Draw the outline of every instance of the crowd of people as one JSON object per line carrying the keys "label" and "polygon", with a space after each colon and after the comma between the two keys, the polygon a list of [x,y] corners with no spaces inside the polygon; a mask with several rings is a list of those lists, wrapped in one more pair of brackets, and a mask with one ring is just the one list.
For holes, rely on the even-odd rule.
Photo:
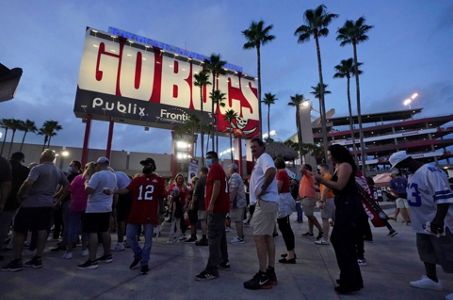
{"label": "crowd of people", "polygon": [[[81,269],[97,269],[100,263],[109,263],[113,261],[112,251],[123,251],[130,247],[134,253],[129,269],[139,268],[141,274],[148,274],[153,237],[161,235],[163,226],[169,226],[168,244],[180,242],[209,247],[209,256],[205,268],[194,277],[198,282],[219,278],[219,270],[231,268],[227,244],[243,244],[246,240],[244,226],[250,225],[258,263],[258,272],[242,285],[247,289],[269,289],[278,284],[275,268],[276,256],[275,237],[281,233],[286,249],[277,262],[284,264],[296,264],[296,240],[289,216],[297,211],[297,222],[303,222],[302,211],[308,220],[308,230],[302,236],[313,237],[314,243],[320,246],[333,245],[340,273],[335,290],[341,294],[351,293],[364,288],[360,267],[367,264],[364,254],[364,240],[372,240],[369,217],[376,226],[387,226],[390,237],[396,234],[387,217],[373,199],[373,188],[360,173],[350,152],[344,146],[332,145],[327,149],[331,165],[320,165],[316,173],[308,163],[300,168],[300,180],[287,168],[284,160],[278,157],[274,160],[265,150],[265,144],[260,138],[251,139],[251,152],[254,157],[254,167],[250,177],[243,179],[236,163],[223,168],[215,151],[206,153],[206,167],[200,168],[198,174],[187,184],[183,174],[178,174],[169,182],[157,174],[157,164],[151,157],[141,161],[142,171],[131,178],[126,173],[112,170],[108,157],[102,157],[83,166],[77,161],[72,161],[66,173],[54,166],[55,154],[52,150],[43,150],[39,163],[28,168],[23,165],[25,158],[22,152],[14,153],[9,161],[0,157],[0,242],[2,246],[9,238],[14,258],[1,268],[6,271],[20,271],[23,267],[42,268],[46,241],[52,237],[61,241],[51,251],[63,251],[62,259],[72,259],[75,247],[80,243],[82,256],[87,260],[77,267]],[[394,170],[411,173],[408,179],[398,176],[390,184],[391,193],[398,199],[397,208],[408,225],[410,221],[417,233],[417,248],[427,273],[419,280],[410,282],[411,287],[441,289],[436,270],[437,263],[447,272],[453,272],[453,260],[450,254],[453,247],[453,195],[444,172],[430,164],[423,164],[413,159],[404,152],[397,152],[389,158]],[[22,255],[25,245],[35,253],[31,259],[23,263]],[[234,227],[235,237],[228,242],[226,232],[230,226]],[[112,247],[111,236],[113,227],[117,234],[117,243]],[[321,223],[315,215],[316,209],[320,209]],[[98,243],[102,244],[102,255],[98,255]],[[408,207],[412,210],[409,218]]]}

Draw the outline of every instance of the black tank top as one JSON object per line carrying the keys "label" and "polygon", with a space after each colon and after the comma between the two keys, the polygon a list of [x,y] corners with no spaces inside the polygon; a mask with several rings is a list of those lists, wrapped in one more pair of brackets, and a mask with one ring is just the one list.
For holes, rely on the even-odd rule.
{"label": "black tank top", "polygon": [[[357,193],[357,189],[355,181],[355,177],[353,173],[351,173],[350,177],[346,185],[342,190],[332,189],[335,196],[345,196],[356,195]],[[332,181],[338,182],[338,177],[336,171],[335,172],[332,177]]]}

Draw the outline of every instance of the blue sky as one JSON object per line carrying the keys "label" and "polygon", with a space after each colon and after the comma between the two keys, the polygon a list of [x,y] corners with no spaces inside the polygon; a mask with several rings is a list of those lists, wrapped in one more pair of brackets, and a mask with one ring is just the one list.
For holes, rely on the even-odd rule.
{"label": "blue sky", "polygon": [[[418,0],[382,1],[238,1],[234,0],[212,1],[11,1],[3,0],[0,12],[0,25],[3,30],[0,51],[0,62],[10,67],[23,67],[24,73],[14,100],[0,104],[0,118],[33,119],[39,127],[46,119],[58,120],[64,128],[53,140],[55,144],[70,146],[82,145],[84,127],[80,119],[76,118],[72,112],[86,25],[105,30],[112,26],[203,54],[219,53],[229,62],[243,67],[246,73],[256,74],[255,50],[242,50],[244,39],[241,33],[254,20],[264,19],[265,23],[274,25],[272,32],[277,38],[262,49],[262,61],[263,93],[270,92],[277,94],[278,101],[271,109],[271,127],[277,130],[277,139],[285,139],[295,131],[294,111],[287,106],[290,96],[299,92],[312,99],[311,89],[318,81],[315,46],[313,41],[299,45],[293,31],[303,22],[303,11],[324,3],[329,11],[340,15],[331,23],[329,36],[320,40],[325,82],[332,93],[326,97],[326,108],[335,108],[337,116],[347,115],[345,80],[333,79],[334,67],[342,60],[352,56],[351,46],[340,47],[335,39],[337,29],[348,19],[366,18],[366,23],[375,26],[369,33],[369,41],[358,46],[359,61],[364,62],[361,80],[362,106],[365,113],[405,109],[401,102],[415,91],[421,94],[413,107],[424,107],[421,117],[452,113],[453,93],[453,2],[445,0],[427,1]],[[113,149],[146,152],[170,152],[170,131],[155,129],[146,132],[139,126],[115,125]],[[94,121],[90,146],[94,148],[105,148],[108,124]],[[30,135],[30,142],[40,143],[43,137]]]}

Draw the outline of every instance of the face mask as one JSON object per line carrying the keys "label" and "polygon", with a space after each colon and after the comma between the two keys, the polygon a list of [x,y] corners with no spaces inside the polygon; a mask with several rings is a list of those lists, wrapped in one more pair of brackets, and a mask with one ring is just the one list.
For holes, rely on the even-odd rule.
{"label": "face mask", "polygon": [[211,158],[207,158],[206,161],[207,167],[210,168],[211,167],[213,163],[213,159]]}
{"label": "face mask", "polygon": [[75,167],[71,166],[69,166],[67,170],[67,172],[72,174],[73,173],[77,173],[77,169]]}

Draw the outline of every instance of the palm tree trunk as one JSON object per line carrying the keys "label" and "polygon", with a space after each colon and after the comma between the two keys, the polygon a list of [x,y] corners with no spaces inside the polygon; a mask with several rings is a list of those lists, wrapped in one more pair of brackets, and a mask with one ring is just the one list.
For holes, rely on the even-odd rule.
{"label": "palm tree trunk", "polygon": [[20,150],[18,151],[22,152],[23,147],[26,135],[27,135],[28,131],[24,131],[24,133],[20,147]]}
{"label": "palm tree trunk", "polygon": [[48,141],[48,137],[46,134],[44,137],[44,141],[42,149],[43,152],[46,147],[47,141]]}
{"label": "palm tree trunk", "polygon": [[[215,133],[217,125],[217,117],[214,113],[214,101],[212,98],[211,105],[212,106],[211,108],[212,116],[214,119],[213,129],[211,137],[212,141],[211,151],[215,151]],[[215,90],[215,74],[213,72],[212,92],[212,96]]]}
{"label": "palm tree trunk", "polygon": [[51,137],[53,136],[49,136],[48,141],[47,148],[50,148]]}
{"label": "palm tree trunk", "polygon": [[300,162],[301,166],[303,162],[303,157],[301,149],[303,144],[301,128],[300,127],[300,112],[299,105],[297,105],[296,108],[296,121],[297,125],[298,141],[300,158]]}
{"label": "palm tree trunk", "polygon": [[8,156],[6,157],[10,157],[13,144],[15,135],[16,129],[13,129],[12,131],[12,135],[10,143],[8,152]]}
{"label": "palm tree trunk", "polygon": [[6,141],[8,130],[8,128],[5,128],[4,136],[3,138],[1,150],[0,155],[3,155],[3,152]]}
{"label": "palm tree trunk", "polygon": [[268,105],[267,118],[268,134],[268,140],[270,141],[271,136],[270,135],[270,104]]}
{"label": "palm tree trunk", "polygon": [[359,78],[357,60],[357,55],[356,44],[357,43],[353,42],[354,60],[355,77],[356,81],[357,105],[357,111],[359,127],[359,133],[361,153],[362,173],[365,178],[366,176],[366,158],[365,156],[366,154],[364,141],[362,124],[361,111],[361,107]]}
{"label": "palm tree trunk", "polygon": [[358,163],[357,156],[357,149],[355,141],[355,137],[353,121],[352,112],[352,108],[350,92],[350,78],[348,74],[347,79],[347,95],[348,101],[349,119],[350,127],[352,142],[353,146],[354,158],[355,162]]}
{"label": "palm tree trunk", "polygon": [[258,100],[259,120],[259,129],[260,127],[259,133],[260,133],[259,137],[262,138],[262,118],[261,99],[261,74],[260,55],[260,47],[258,44],[256,48],[257,50],[257,62],[258,90]]}
{"label": "palm tree trunk", "polygon": [[324,86],[322,72],[321,55],[318,36],[316,34],[315,36],[316,48],[317,52],[318,68],[319,75],[320,91],[321,119],[321,125],[323,144],[324,158],[324,162],[328,163],[327,162],[327,153],[328,141],[327,137],[326,118],[325,110],[324,95]]}
{"label": "palm tree trunk", "polygon": [[[201,165],[203,168],[205,164],[204,161],[204,133],[203,124],[200,129],[201,141]],[[201,111],[203,114],[203,85],[200,85],[200,96],[201,104],[200,102],[201,107]]]}

